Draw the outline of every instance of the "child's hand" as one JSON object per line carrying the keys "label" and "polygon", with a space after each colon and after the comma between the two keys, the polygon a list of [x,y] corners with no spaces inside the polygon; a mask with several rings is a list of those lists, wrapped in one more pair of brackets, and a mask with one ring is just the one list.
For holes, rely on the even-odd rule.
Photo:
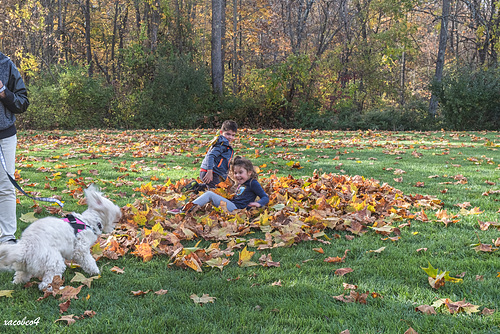
{"label": "child's hand", "polygon": [[213,179],[213,170],[207,170],[206,174],[205,175],[202,180],[206,184],[210,183]]}
{"label": "child's hand", "polygon": [[257,202],[252,202],[247,205],[250,207],[261,207],[261,204]]}

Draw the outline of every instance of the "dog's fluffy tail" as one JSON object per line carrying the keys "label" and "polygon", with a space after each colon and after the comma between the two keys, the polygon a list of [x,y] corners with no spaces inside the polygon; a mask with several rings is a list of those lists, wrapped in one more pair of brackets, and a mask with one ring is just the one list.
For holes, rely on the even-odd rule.
{"label": "dog's fluffy tail", "polygon": [[0,244],[0,270],[12,270],[15,263],[21,262],[22,258],[21,245],[17,244]]}

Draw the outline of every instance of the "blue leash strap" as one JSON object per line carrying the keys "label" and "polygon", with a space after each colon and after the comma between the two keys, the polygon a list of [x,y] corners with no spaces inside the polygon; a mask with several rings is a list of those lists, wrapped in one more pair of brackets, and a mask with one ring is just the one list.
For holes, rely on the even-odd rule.
{"label": "blue leash strap", "polygon": [[26,196],[32,199],[39,201],[49,202],[56,203],[62,208],[63,208],[64,204],[60,201],[58,199],[52,198],[34,197],[27,194],[20,186],[10,174],[8,173],[5,159],[1,146],[0,147],[0,160],[3,168],[10,181],[16,189],[17,189]]}

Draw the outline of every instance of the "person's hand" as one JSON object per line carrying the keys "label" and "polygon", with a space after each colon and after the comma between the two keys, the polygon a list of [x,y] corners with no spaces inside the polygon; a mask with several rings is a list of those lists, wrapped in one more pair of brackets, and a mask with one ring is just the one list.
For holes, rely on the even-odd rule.
{"label": "person's hand", "polygon": [[254,207],[258,208],[261,207],[261,204],[257,202],[251,202],[247,205],[250,207]]}
{"label": "person's hand", "polygon": [[[5,91],[2,91],[0,94],[0,98],[4,98],[5,96]],[[1,80],[0,82],[0,89],[2,89],[4,85]]]}
{"label": "person's hand", "polygon": [[202,180],[206,184],[210,183],[213,179],[213,170],[207,170],[206,174],[205,175]]}

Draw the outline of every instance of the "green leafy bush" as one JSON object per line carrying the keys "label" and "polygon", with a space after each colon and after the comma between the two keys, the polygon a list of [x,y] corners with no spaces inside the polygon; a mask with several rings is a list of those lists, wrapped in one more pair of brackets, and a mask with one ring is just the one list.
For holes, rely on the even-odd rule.
{"label": "green leafy bush", "polygon": [[448,128],[455,130],[498,130],[500,126],[500,70],[496,68],[483,69],[485,68],[474,69],[469,67],[454,67],[454,69],[446,72],[441,82],[433,82],[431,86],[433,93],[437,96],[444,119]]}
{"label": "green leafy bush", "polygon": [[47,80],[39,80],[29,87],[29,94],[30,106],[25,114],[19,116],[19,124],[20,128],[41,129],[49,129],[104,128],[110,125],[110,106],[114,95],[112,87],[106,84],[105,80],[98,76],[88,77],[86,68],[82,67],[71,66],[59,70],[53,78],[47,76]]}
{"label": "green leafy bush", "polygon": [[133,126],[139,128],[195,128],[203,125],[207,115],[215,112],[216,102],[212,93],[209,70],[206,66],[191,62],[187,57],[172,56],[157,62],[157,67],[151,82],[146,82],[136,101],[136,113]]}

